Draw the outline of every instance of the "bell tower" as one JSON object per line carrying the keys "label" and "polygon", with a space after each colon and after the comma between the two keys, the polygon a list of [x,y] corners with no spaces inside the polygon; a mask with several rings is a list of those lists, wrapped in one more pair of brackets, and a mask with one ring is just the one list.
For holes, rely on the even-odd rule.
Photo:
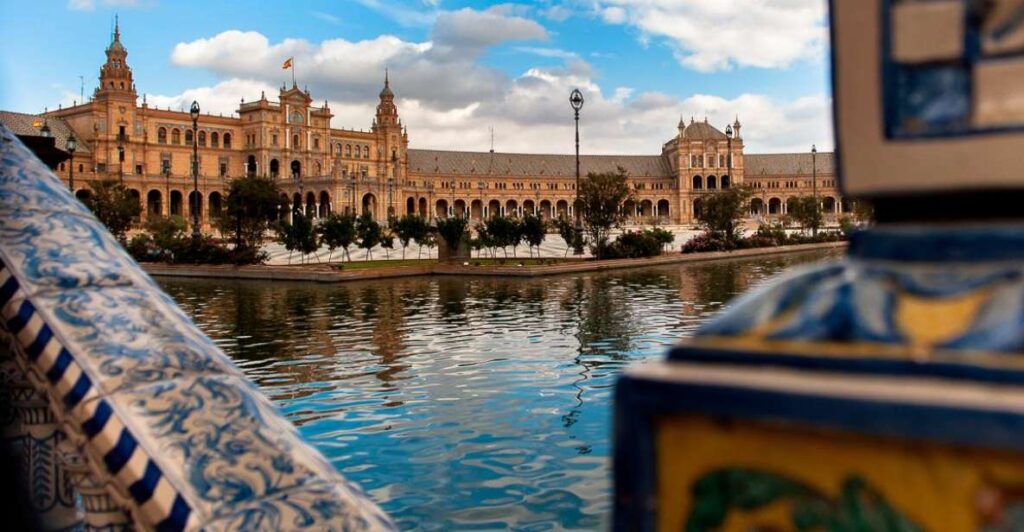
{"label": "bell tower", "polygon": [[132,72],[126,61],[127,51],[120,40],[119,20],[115,17],[115,28],[112,40],[105,52],[107,58],[104,64],[100,69],[99,85],[94,94],[94,98],[99,100],[110,99],[119,99],[135,101],[136,95]]}

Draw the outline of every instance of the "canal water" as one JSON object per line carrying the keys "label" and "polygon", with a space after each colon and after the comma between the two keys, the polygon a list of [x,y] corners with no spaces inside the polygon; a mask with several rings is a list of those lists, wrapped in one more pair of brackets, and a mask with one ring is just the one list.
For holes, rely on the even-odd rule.
{"label": "canal water", "polygon": [[343,474],[358,483],[393,516],[403,529],[603,529],[610,519],[610,457],[611,402],[616,374],[629,364],[655,358],[740,292],[791,266],[836,257],[839,252],[831,251],[634,270],[531,279],[428,277],[335,284],[207,280],[161,279],[160,283],[211,338],[217,342]]}

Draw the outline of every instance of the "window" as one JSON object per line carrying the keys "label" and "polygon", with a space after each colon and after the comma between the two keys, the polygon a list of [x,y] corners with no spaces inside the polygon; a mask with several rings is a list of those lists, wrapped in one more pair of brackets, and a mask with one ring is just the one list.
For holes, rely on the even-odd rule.
{"label": "window", "polygon": [[293,135],[292,144],[292,148],[295,149],[301,148],[300,147],[299,135],[295,134],[297,135]]}
{"label": "window", "polygon": [[319,149],[320,145],[319,144],[319,139],[318,137],[314,137],[313,141],[313,145],[314,149]]}
{"label": "window", "polygon": [[105,173],[106,171],[106,163],[102,162],[101,163],[97,163],[96,168],[96,172],[99,173]]}
{"label": "window", "polygon": [[184,138],[185,140],[185,144],[191,146],[193,143],[193,134],[191,130],[185,130],[185,134]]}
{"label": "window", "polygon": [[174,144],[179,144],[181,143],[181,139],[180,132],[178,129],[173,129],[171,133],[171,143]]}
{"label": "window", "polygon": [[135,173],[138,175],[142,175],[143,173],[143,165],[139,164],[135,165]]}
{"label": "window", "polygon": [[205,131],[202,131],[198,132],[198,145],[201,147],[205,147],[206,145],[207,136]]}
{"label": "window", "polygon": [[161,175],[169,175],[171,168],[171,161],[169,155],[162,158],[161,163]]}
{"label": "window", "polygon": [[220,162],[219,167],[219,176],[224,178],[227,174],[227,163],[223,162]]}
{"label": "window", "polygon": [[167,144],[167,132],[165,128],[159,127],[157,132],[158,144]]}
{"label": "window", "polygon": [[216,148],[218,147],[219,141],[219,135],[216,131],[211,134],[210,143],[211,147]]}
{"label": "window", "polygon": [[351,145],[346,145],[345,152],[345,156],[347,157],[351,157],[352,153]]}
{"label": "window", "polygon": [[65,165],[64,163],[60,163],[59,168],[60,171],[64,171],[65,169]]}
{"label": "window", "polygon": [[223,138],[223,147],[226,148],[231,148],[231,134],[229,133],[224,133]]}
{"label": "window", "polygon": [[79,164],[78,166],[78,170],[81,174],[83,172],[83,168],[84,168],[83,164]]}
{"label": "window", "polygon": [[365,158],[369,158],[369,148],[368,146],[364,146],[363,149],[363,157]]}
{"label": "window", "polygon": [[277,146],[278,144],[278,136],[275,132],[275,134],[272,134],[272,144],[273,146]]}

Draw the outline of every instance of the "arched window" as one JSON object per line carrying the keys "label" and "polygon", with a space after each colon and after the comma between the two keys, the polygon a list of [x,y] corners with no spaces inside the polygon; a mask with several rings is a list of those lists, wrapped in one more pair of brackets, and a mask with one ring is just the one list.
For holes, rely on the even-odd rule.
{"label": "arched window", "polygon": [[365,158],[369,158],[369,148],[368,146],[364,146],[363,149],[363,157]]}
{"label": "arched window", "polygon": [[211,147],[216,148],[218,147],[219,143],[219,134],[216,132],[211,133],[210,142]]}
{"label": "arched window", "polygon": [[184,134],[185,144],[191,146],[193,143],[193,134],[191,130],[185,130],[185,136]]}
{"label": "arched window", "polygon": [[703,182],[701,176],[697,175],[695,175],[692,179],[692,188],[695,190],[701,190],[703,187]]}
{"label": "arched window", "polygon": [[199,131],[198,134],[198,144],[201,148],[206,146],[206,142],[207,136],[205,131]]}
{"label": "arched window", "polygon": [[292,144],[292,149],[296,149],[300,148],[300,141],[299,136],[300,135],[297,134],[293,135]]}
{"label": "arched window", "polygon": [[171,133],[171,143],[174,144],[179,144],[181,143],[181,139],[180,130],[176,129],[173,129]]}
{"label": "arched window", "polygon": [[231,148],[231,134],[226,132],[223,136],[223,147],[226,148]]}
{"label": "arched window", "polygon": [[708,176],[707,179],[707,188],[710,190],[716,189],[716,180],[715,176]]}
{"label": "arched window", "polygon": [[165,128],[161,127],[157,131],[158,144],[167,144],[167,132]]}
{"label": "arched window", "polygon": [[350,144],[345,146],[345,156],[347,157],[351,157],[352,153],[352,147]]}

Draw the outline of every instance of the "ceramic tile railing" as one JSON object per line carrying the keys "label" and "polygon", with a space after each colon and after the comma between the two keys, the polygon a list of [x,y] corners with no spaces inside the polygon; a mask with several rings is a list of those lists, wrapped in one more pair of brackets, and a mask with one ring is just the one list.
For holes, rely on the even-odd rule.
{"label": "ceramic tile railing", "polygon": [[385,514],[313,449],[231,362],[138,267],[90,212],[72,197],[57,178],[6,129],[0,126],[0,307],[5,348],[0,350],[0,381],[17,413],[3,433],[26,460],[33,508],[51,529],[71,526],[84,519],[86,528],[181,530],[390,529],[394,526]]}

